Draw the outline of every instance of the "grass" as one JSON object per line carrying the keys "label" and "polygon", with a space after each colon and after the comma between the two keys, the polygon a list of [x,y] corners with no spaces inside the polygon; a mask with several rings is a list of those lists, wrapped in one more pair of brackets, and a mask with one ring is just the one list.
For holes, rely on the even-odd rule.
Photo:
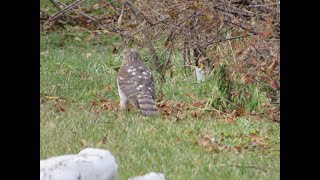
{"label": "grass", "polygon": [[[113,45],[119,42],[119,37],[100,32],[96,35],[77,29],[70,29],[65,31],[49,33],[41,33],[40,100],[41,133],[40,142],[40,159],[64,154],[77,153],[85,147],[96,147],[110,150],[117,158],[119,165],[119,180],[126,179],[132,176],[142,175],[152,171],[163,172],[168,180],[175,179],[280,179],[280,125],[270,121],[247,116],[236,117],[231,122],[212,112],[204,112],[196,118],[189,114],[196,111],[200,114],[201,110],[194,108],[187,111],[178,111],[178,114],[169,114],[154,118],[146,118],[140,115],[139,111],[132,109],[127,112],[121,113],[117,112],[118,96],[116,81],[116,67],[120,66],[121,61],[118,55],[111,54]],[[186,77],[177,66],[174,70],[173,78],[169,78],[163,87],[165,100],[174,105],[181,103],[189,104],[210,99],[215,86],[213,78],[197,84],[194,77]],[[254,95],[255,101],[264,101],[265,97],[256,90]],[[176,54],[174,64],[178,63],[180,57]],[[208,137],[215,140],[208,142],[204,137]],[[222,145],[231,149],[222,149]],[[156,79],[159,74],[155,74]]]}

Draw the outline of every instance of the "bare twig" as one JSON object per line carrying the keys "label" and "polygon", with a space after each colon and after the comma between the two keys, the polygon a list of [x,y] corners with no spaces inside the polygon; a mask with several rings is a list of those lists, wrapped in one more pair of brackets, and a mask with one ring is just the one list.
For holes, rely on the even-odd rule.
{"label": "bare twig", "polygon": [[[127,37],[127,39],[128,39],[137,34],[140,33],[140,32],[155,26],[164,21],[170,18],[170,16],[168,16],[164,18],[159,20],[158,21],[154,23],[150,23],[150,25],[143,28],[129,35],[131,36]],[[191,7],[187,7],[183,9],[177,12],[179,13],[186,10],[190,8]]]}
{"label": "bare twig", "polygon": [[[227,41],[243,38],[248,36],[250,35],[242,35],[240,36],[236,36],[228,38],[215,41],[200,45],[197,47],[205,47],[209,45],[225,41]],[[180,49],[182,49],[181,47]]]}
{"label": "bare twig", "polygon": [[252,112],[248,114],[251,114],[249,115],[255,116],[259,116],[273,121],[274,122],[280,123],[280,120],[279,119],[271,118],[265,115],[253,112]]}
{"label": "bare twig", "polygon": [[249,7],[261,7],[274,6],[280,5],[280,3],[274,3],[272,4],[267,4],[253,5],[249,5]]}
{"label": "bare twig", "polygon": [[[65,7],[65,8],[51,16],[44,25],[45,25],[49,22],[52,21],[60,16],[64,13],[71,10],[75,7],[79,5],[83,2],[85,1],[83,0],[78,0],[73,3]],[[62,4],[64,3],[59,2]],[[56,0],[55,4],[57,2]],[[52,0],[51,2],[53,2]]]}
{"label": "bare twig", "polygon": [[187,17],[182,20],[177,26],[179,26],[188,19],[195,17],[199,15],[204,12],[204,11],[208,9],[209,5],[207,6],[203,9],[198,12]]}
{"label": "bare twig", "polygon": [[59,2],[58,2],[55,0],[50,0],[50,2],[54,4],[56,6],[58,6],[56,7],[60,9],[59,4],[60,6]]}
{"label": "bare twig", "polygon": [[[135,45],[145,48],[149,48],[154,62],[154,58],[157,54],[163,60],[162,56],[169,53],[169,48],[174,52],[179,51],[183,49],[183,67],[195,67],[198,57],[204,58],[208,58],[208,65],[218,65],[222,60],[228,62],[228,71],[231,78],[236,77],[244,78],[250,75],[250,83],[257,85],[261,91],[267,91],[267,97],[277,101],[279,100],[279,91],[269,91],[269,88],[260,88],[266,86],[276,88],[269,81],[272,79],[279,84],[279,69],[280,65],[276,65],[275,68],[270,68],[274,59],[280,61],[279,52],[278,53],[280,33],[280,1],[273,1],[269,0],[261,1],[237,0],[237,2],[228,0],[206,1],[197,2],[182,0],[184,1],[152,1],[142,0],[138,1],[126,0],[117,1],[126,5],[125,8],[120,6],[115,7],[117,0],[107,0],[97,8],[92,7],[90,11],[81,12],[81,9],[74,8],[72,4],[68,6],[56,0],[50,0],[59,8],[59,12],[49,18],[53,20],[62,14],[70,10],[74,11],[91,20],[91,22],[102,26],[111,31],[117,31],[124,40],[118,49],[133,39]],[[160,70],[160,78],[164,79],[164,72],[170,62],[166,59],[158,64],[153,63],[153,66]],[[102,15],[103,19],[87,13],[106,6],[112,10],[107,11]],[[163,48],[160,53],[156,53],[154,45],[159,45]],[[232,50],[231,52],[223,48],[226,44],[222,42],[228,42]],[[240,87],[237,91],[245,91],[249,94],[250,89]],[[252,46],[256,48],[253,50],[245,50]],[[252,75],[256,77],[256,81],[251,80]],[[124,24],[122,27],[117,26],[117,19],[119,24]],[[223,103],[229,104],[227,100],[222,99]],[[270,118],[279,119],[275,114],[273,118],[270,114]],[[211,46],[221,42],[221,46]],[[113,6],[117,14],[116,17],[111,5]],[[173,52],[170,58],[174,56]],[[266,77],[263,73],[267,73]],[[212,109],[208,105],[208,109]],[[162,47],[162,42],[165,47]],[[221,53],[214,53],[218,51]]]}
{"label": "bare twig", "polygon": [[[87,11],[84,13],[90,13],[99,9],[104,8],[104,7],[110,5],[110,4],[114,5],[112,4],[118,0],[115,0],[111,1],[109,0],[111,2],[109,2],[105,4],[103,4],[103,5],[93,9]],[[116,13],[118,12],[116,11],[115,11]]]}
{"label": "bare twig", "polygon": [[[121,29],[113,28],[101,22],[87,14],[81,11],[74,9],[72,8],[74,7],[78,5],[79,4],[72,5],[72,4],[67,6],[67,5],[62,2],[61,2],[57,0],[51,0],[55,5],[59,5],[58,4],[62,6],[65,6],[65,8],[57,13],[55,14],[60,14],[60,15],[55,15],[57,16],[59,16],[62,14],[70,10],[80,13],[82,15],[83,15],[88,18],[95,22],[96,22],[109,29],[110,30],[119,30]],[[53,20],[53,19],[49,19],[43,26],[48,22]],[[80,1],[78,1],[82,3],[84,0]],[[115,2],[113,1],[109,3]],[[54,14],[53,16],[50,17],[52,17],[55,16]],[[58,17],[53,18],[55,19],[56,18]]]}
{"label": "bare twig", "polygon": [[[206,111],[214,111],[220,114],[222,114],[226,115],[228,114],[224,112],[212,107],[208,108],[204,108],[199,110]],[[206,106],[207,106],[207,105],[206,104]]]}
{"label": "bare twig", "polygon": [[231,22],[232,21],[224,20],[224,22],[234,25],[241,28],[242,29],[243,29],[249,32],[254,34],[255,35],[259,35],[259,33],[253,30],[247,28],[239,24]]}
{"label": "bare twig", "polygon": [[142,31],[143,31],[157,25],[158,24],[168,19],[170,17],[165,17],[167,18],[164,18],[154,23],[139,30],[131,34],[128,38],[130,38],[135,35],[141,32]]}

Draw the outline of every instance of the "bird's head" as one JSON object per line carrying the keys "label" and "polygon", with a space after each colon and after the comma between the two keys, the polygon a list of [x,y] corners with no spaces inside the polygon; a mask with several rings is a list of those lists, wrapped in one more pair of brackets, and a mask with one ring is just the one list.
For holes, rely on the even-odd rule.
{"label": "bird's head", "polygon": [[139,54],[138,50],[131,48],[129,49],[124,49],[122,53],[123,60],[126,61],[132,61],[139,60],[140,56],[139,58]]}

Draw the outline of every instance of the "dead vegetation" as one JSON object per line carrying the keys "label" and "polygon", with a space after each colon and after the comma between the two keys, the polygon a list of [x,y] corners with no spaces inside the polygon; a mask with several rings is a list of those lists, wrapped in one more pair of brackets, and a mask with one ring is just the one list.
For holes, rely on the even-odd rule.
{"label": "dead vegetation", "polygon": [[[87,30],[105,30],[122,36],[122,44],[114,48],[114,53],[118,53],[118,49],[129,46],[136,46],[147,49],[151,59],[153,69],[160,73],[160,85],[164,83],[166,76],[166,71],[172,67],[171,56],[172,52],[181,52],[182,67],[186,75],[191,75],[192,67],[197,67],[203,69],[207,72],[222,70],[223,91],[227,91],[224,98],[218,101],[224,101],[228,104],[235,104],[236,109],[230,109],[226,106],[218,111],[234,114],[243,110],[243,105],[233,100],[245,93],[249,100],[253,95],[252,90],[246,87],[253,84],[271,100],[269,104],[264,104],[266,112],[262,115],[254,112],[247,113],[256,116],[263,116],[279,122],[280,85],[280,0],[274,0],[190,0],[160,1],[134,0],[97,1],[84,4],[84,1],[77,0],[70,3],[63,3],[57,0],[50,0],[57,9],[57,13],[49,14],[45,11],[40,12],[40,22],[42,30],[52,31],[67,25],[79,26]],[[242,87],[230,85],[237,80],[244,86]],[[212,107],[221,106],[213,100],[211,102]],[[172,114],[172,108],[163,110],[167,114]],[[170,54],[168,58],[164,58],[165,53]],[[108,102],[107,105],[101,109],[108,109]],[[195,104],[202,108],[202,104]],[[166,107],[166,105],[160,104],[160,106]],[[178,107],[173,111],[179,111]]]}

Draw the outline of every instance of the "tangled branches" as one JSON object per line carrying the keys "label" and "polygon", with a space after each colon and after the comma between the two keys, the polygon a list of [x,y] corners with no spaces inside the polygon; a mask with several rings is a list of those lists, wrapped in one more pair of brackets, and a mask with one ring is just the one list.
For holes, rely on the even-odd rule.
{"label": "tangled branches", "polygon": [[[222,63],[228,64],[227,71],[229,79],[239,78],[243,84],[258,84],[260,89],[266,91],[269,97],[274,103],[279,103],[280,97],[279,93],[280,87],[280,0],[176,0],[172,1],[162,0],[151,1],[145,0],[119,0],[117,1],[100,2],[97,7],[84,10],[76,9],[82,1],[76,1],[74,6],[70,5],[63,5],[60,15],[64,13],[63,11],[70,10],[75,11],[84,16],[94,24],[96,28],[105,29],[118,33],[123,39],[123,46],[127,46],[136,45],[142,48],[144,47],[148,49],[153,63],[153,68],[162,74],[161,79],[165,78],[163,73],[170,63],[170,59],[166,59],[162,62],[162,55],[166,52],[180,52],[182,64],[185,69],[191,66],[195,66],[201,68],[211,69],[218,66]],[[100,14],[95,16],[87,14],[99,10]],[[57,0],[51,0],[60,6]],[[160,54],[159,49],[163,49]],[[57,18],[56,14],[53,18]]]}

